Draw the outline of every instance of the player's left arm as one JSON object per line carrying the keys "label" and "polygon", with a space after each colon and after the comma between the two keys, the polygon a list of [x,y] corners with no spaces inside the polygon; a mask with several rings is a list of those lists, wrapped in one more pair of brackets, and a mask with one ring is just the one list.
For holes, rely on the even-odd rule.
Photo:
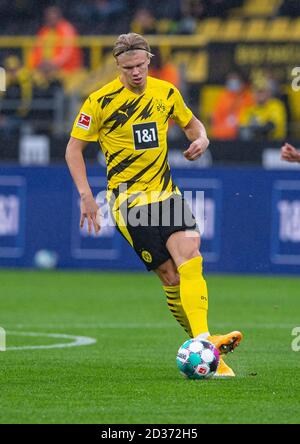
{"label": "player's left arm", "polygon": [[183,129],[187,138],[192,142],[188,148],[183,154],[187,160],[193,161],[199,158],[206,150],[209,144],[209,140],[208,140],[206,131],[204,126],[194,115],[190,121]]}

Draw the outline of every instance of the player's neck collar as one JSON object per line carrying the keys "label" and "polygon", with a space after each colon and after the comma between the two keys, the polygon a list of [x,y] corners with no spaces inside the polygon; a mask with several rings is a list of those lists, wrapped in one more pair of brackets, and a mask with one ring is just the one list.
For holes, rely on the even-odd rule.
{"label": "player's neck collar", "polygon": [[148,76],[147,78],[145,88],[141,91],[138,92],[134,91],[125,85],[121,80],[121,76],[118,76],[118,81],[120,84],[122,86],[128,91],[137,96],[140,96],[144,94],[147,88],[148,84]]}

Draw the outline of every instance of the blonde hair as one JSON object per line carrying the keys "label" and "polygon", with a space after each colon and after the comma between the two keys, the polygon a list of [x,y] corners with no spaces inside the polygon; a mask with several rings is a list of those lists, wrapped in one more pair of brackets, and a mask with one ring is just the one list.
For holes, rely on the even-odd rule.
{"label": "blonde hair", "polygon": [[126,34],[121,34],[118,38],[114,45],[113,52],[113,56],[116,58],[123,53],[129,51],[142,50],[146,51],[149,57],[152,57],[151,50],[149,44],[144,37],[138,34],[134,33],[130,33]]}

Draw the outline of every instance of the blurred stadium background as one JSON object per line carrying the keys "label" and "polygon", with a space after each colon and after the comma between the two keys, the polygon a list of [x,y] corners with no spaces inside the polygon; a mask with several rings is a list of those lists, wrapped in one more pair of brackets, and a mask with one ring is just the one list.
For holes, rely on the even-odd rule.
{"label": "blurred stadium background", "polygon": [[[180,130],[171,123],[169,133],[170,161],[175,179],[183,189],[204,190],[206,217],[202,248],[208,271],[297,273],[300,262],[300,212],[298,171],[291,171],[291,165],[280,160],[279,150],[283,141],[288,140],[296,145],[300,135],[300,103],[297,88],[292,88],[292,72],[300,57],[300,8],[298,0],[202,0],[138,1],[120,0],[58,1],[2,0],[0,42],[2,77],[6,76],[6,91],[1,91],[0,110],[0,266],[32,267],[37,252],[46,250],[51,256],[48,262],[62,268],[141,269],[139,262],[114,230],[107,228],[96,240],[78,231],[78,201],[64,162],[64,152],[73,120],[81,104],[88,94],[114,78],[117,73],[111,49],[117,34],[133,31],[147,35],[155,55],[152,62],[151,74],[174,82],[181,90],[188,104],[206,125],[211,142],[210,149],[201,160],[193,163],[186,162],[181,154],[187,144]],[[104,160],[96,144],[91,144],[86,153],[91,183],[96,194],[105,188]],[[124,266],[124,255],[129,258]]]}
{"label": "blurred stadium background", "polygon": [[[62,1],[0,0],[0,77],[0,325],[7,331],[7,353],[0,353],[1,407],[0,422],[179,423],[228,422],[299,422],[299,382],[294,372],[299,366],[298,355],[291,350],[292,331],[299,321],[300,220],[300,165],[280,161],[280,146],[287,140],[299,148],[300,128],[300,102],[293,70],[300,61],[300,2],[296,0],[66,0]],[[117,73],[111,50],[117,35],[131,31],[147,35],[154,53],[151,74],[173,82],[181,89],[187,103],[206,125],[211,142],[209,150],[198,162],[187,162],[182,155],[187,143],[180,130],[171,123],[169,131],[169,157],[175,181],[182,190],[192,191],[190,202],[194,209],[204,204],[195,192],[204,191],[205,221],[199,221],[202,232],[201,248],[210,297],[210,327],[213,332],[241,329],[245,335],[245,342],[229,360],[237,375],[235,381],[214,380],[200,386],[180,379],[174,359],[179,346],[186,338],[167,310],[160,284],[151,274],[143,273],[144,267],[113,227],[105,226],[97,238],[79,230],[79,201],[64,160],[65,149],[74,117],[86,96],[115,77]],[[104,160],[96,144],[91,144],[85,152],[90,183],[95,195],[106,187]],[[69,334],[92,337],[98,342],[88,347],[69,348],[65,343]],[[53,271],[31,271],[27,269],[49,269]]]}

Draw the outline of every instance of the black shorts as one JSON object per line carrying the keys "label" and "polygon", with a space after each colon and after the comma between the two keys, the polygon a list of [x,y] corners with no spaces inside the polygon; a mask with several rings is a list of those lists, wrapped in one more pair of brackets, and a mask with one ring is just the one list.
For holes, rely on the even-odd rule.
{"label": "black shorts", "polygon": [[124,204],[119,208],[126,223],[125,229],[116,222],[116,226],[119,231],[131,245],[149,271],[157,268],[171,257],[166,247],[166,243],[171,234],[180,231],[190,230],[199,232],[198,226],[189,206],[182,196],[174,193],[171,197],[161,202],[157,202],[146,205],[138,206],[129,209]]}

